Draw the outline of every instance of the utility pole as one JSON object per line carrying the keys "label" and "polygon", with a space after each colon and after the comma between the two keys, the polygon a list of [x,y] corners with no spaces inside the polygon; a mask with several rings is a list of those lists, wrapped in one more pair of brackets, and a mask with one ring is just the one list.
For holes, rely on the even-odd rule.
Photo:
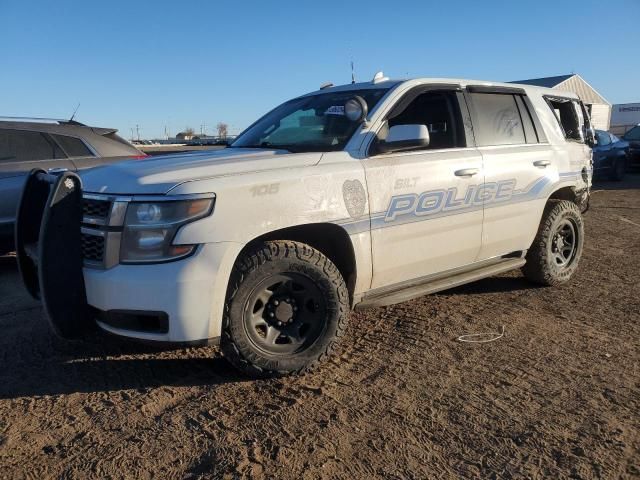
{"label": "utility pole", "polygon": [[137,124],[136,123],[136,128],[137,140],[140,141],[139,125]]}
{"label": "utility pole", "polygon": [[204,124],[201,124],[201,133],[200,131],[201,136],[204,136],[204,133],[206,128],[206,124],[202,123]]}
{"label": "utility pole", "polygon": [[135,137],[134,133],[134,129],[135,128],[131,127],[131,141],[134,141]]}
{"label": "utility pole", "polygon": [[165,124],[164,131],[165,139],[167,140],[169,139],[169,135],[167,126]]}

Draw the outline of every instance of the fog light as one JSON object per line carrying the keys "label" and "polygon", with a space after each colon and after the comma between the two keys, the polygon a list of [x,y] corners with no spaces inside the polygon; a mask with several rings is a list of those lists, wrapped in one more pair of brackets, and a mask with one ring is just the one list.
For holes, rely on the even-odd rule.
{"label": "fog light", "polygon": [[161,247],[165,241],[166,231],[155,231],[142,231],[138,232],[138,237],[137,241],[138,247],[143,250],[149,250],[156,249]]}

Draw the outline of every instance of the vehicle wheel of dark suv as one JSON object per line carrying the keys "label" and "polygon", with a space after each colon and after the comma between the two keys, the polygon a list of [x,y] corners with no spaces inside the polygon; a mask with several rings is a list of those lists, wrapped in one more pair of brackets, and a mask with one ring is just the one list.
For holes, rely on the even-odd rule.
{"label": "vehicle wheel of dark suv", "polygon": [[291,241],[270,241],[262,244],[244,254],[236,261],[229,284],[223,319],[223,329],[221,347],[224,356],[238,369],[253,376],[273,376],[307,372],[331,353],[337,341],[344,333],[347,325],[349,312],[349,295],[343,278],[336,266],[320,252],[305,244]]}
{"label": "vehicle wheel of dark suv", "polygon": [[582,253],[584,240],[584,226],[579,207],[575,203],[565,200],[550,200],[545,207],[541,223],[533,243],[527,253],[526,262],[522,269],[525,276],[533,282],[548,286],[557,285],[568,281],[576,271]]}
{"label": "vehicle wheel of dark suv", "polygon": [[624,179],[626,168],[626,160],[623,156],[614,160],[613,164],[611,168],[610,179],[614,181],[621,181]]}

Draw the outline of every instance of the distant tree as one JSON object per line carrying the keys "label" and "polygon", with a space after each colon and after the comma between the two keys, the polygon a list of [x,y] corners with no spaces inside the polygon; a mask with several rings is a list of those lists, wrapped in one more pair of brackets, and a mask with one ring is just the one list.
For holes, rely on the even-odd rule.
{"label": "distant tree", "polygon": [[195,134],[195,130],[194,129],[190,127],[186,127],[183,132],[185,135],[192,136]]}
{"label": "distant tree", "polygon": [[228,134],[228,124],[227,124],[223,122],[219,122],[216,127],[217,128],[218,136],[221,138],[226,138]]}

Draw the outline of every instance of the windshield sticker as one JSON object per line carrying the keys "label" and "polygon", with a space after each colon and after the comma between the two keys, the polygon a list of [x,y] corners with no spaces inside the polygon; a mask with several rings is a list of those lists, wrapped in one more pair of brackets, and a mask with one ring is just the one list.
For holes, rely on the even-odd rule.
{"label": "windshield sticker", "polygon": [[331,106],[325,111],[324,115],[339,115],[343,116],[345,115],[344,111],[344,107],[343,105],[341,106]]}

